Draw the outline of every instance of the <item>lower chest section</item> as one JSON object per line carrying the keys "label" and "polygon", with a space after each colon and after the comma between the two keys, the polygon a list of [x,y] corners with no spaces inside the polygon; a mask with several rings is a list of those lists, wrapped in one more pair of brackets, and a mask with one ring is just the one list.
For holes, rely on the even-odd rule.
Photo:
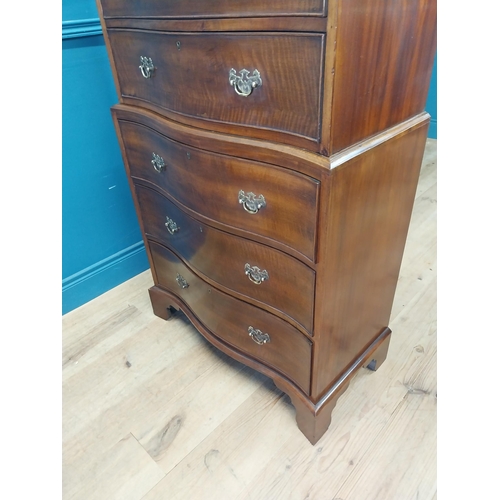
{"label": "lower chest section", "polygon": [[205,141],[205,148],[193,137],[187,137],[183,143],[137,119],[137,113],[133,121],[122,117],[116,121],[131,185],[156,287],[171,294],[194,315],[203,328],[234,352],[246,357],[287,379],[306,394],[310,393],[313,343],[316,276],[315,262],[320,181],[299,172],[268,163],[214,152]]}

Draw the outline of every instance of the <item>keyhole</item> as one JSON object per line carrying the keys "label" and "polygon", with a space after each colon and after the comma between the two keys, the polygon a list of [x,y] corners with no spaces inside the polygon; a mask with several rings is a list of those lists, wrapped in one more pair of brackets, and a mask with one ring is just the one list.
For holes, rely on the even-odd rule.
{"label": "keyhole", "polygon": [[191,157],[190,152],[187,152],[187,158],[190,159],[191,159]]}
{"label": "keyhole", "polygon": [[177,41],[176,44],[178,50],[180,50],[181,44],[181,42],[179,41]]}

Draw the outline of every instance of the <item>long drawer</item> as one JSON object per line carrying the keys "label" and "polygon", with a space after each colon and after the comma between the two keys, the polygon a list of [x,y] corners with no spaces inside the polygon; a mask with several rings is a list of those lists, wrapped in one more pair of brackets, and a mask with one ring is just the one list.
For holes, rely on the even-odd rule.
{"label": "long drawer", "polygon": [[[212,220],[280,242],[296,250],[313,262],[315,258],[317,209],[319,193],[319,182],[306,176],[282,168],[200,150],[173,141],[151,129],[140,124],[121,120],[119,126],[130,171],[132,178],[145,180],[165,191],[182,205]],[[255,197],[252,202],[252,193]]]}
{"label": "long drawer", "polygon": [[127,2],[120,0],[101,0],[104,17],[154,17],[166,18],[191,17],[238,17],[304,15],[313,15],[317,16],[326,14],[326,0],[239,0],[186,0],[146,0]]}
{"label": "long drawer", "polygon": [[165,111],[199,119],[198,127],[210,128],[212,123],[241,125],[265,130],[289,133],[315,141],[320,137],[322,68],[324,35],[315,33],[178,33],[132,30],[108,29],[108,36],[114,58],[122,98],[136,105],[146,105],[161,113]]}
{"label": "long drawer", "polygon": [[219,291],[206,283],[193,273],[174,254],[164,247],[153,242],[149,242],[150,249],[158,278],[158,285],[165,288],[181,298],[204,325],[215,335],[230,345],[283,374],[298,385],[305,392],[309,394],[311,357],[311,341],[289,324],[273,315]]}
{"label": "long drawer", "polygon": [[301,324],[308,332],[312,333],[315,272],[294,258],[272,248],[210,227],[190,217],[167,199],[153,190],[136,185],[136,191],[147,238],[151,237],[165,244],[172,249],[194,268],[209,278],[232,290],[259,302],[265,307],[271,306]]}

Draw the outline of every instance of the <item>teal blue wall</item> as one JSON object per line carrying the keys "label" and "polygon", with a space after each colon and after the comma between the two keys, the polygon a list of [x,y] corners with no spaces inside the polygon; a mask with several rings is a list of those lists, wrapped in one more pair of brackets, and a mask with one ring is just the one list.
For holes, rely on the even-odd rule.
{"label": "teal blue wall", "polygon": [[85,19],[95,19],[98,23],[98,16],[96,4],[95,0],[62,0],[62,15],[63,23],[66,21],[73,21]]}
{"label": "teal blue wall", "polygon": [[[62,197],[62,245],[62,306],[63,314],[87,302],[148,268],[148,264],[109,108],[118,101],[95,5],[94,0],[63,0],[63,61],[62,102],[63,106]],[[437,121],[436,102],[435,68],[426,109],[432,115],[429,137],[436,137]]]}
{"label": "teal blue wall", "polygon": [[433,69],[427,101],[425,110],[431,115],[431,119],[428,136],[430,138],[437,139],[437,56],[435,57]]}
{"label": "teal blue wall", "polygon": [[146,255],[109,109],[117,100],[106,50],[93,0],[73,2],[63,0],[62,84],[63,130],[62,145],[62,246],[62,306],[63,314],[81,305],[148,268]]}

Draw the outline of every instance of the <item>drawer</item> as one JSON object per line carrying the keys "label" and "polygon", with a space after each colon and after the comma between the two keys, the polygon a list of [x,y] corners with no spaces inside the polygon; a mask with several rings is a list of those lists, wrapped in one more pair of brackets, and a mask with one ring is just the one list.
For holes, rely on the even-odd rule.
{"label": "drawer", "polygon": [[[216,336],[235,348],[283,374],[293,381],[305,392],[309,394],[311,357],[311,343],[305,336],[286,322],[269,313],[226,294],[207,284],[191,271],[171,252],[162,246],[150,241],[149,245],[158,278],[158,285],[167,289],[182,299],[202,323]],[[261,345],[255,341],[268,340]],[[250,328],[254,330],[250,336]]]}
{"label": "drawer", "polygon": [[264,131],[272,137],[273,132],[287,133],[315,141],[320,138],[322,61],[324,34],[284,33],[178,33],[109,29],[108,35],[115,62],[121,95],[128,103],[151,108],[172,118],[181,116],[197,120],[196,126],[212,129],[214,123],[228,127],[229,132],[238,133],[234,125],[243,125],[238,132],[247,136],[249,127]]}
{"label": "drawer", "polygon": [[219,230],[206,225],[188,216],[175,205],[155,191],[136,185],[136,191],[146,235],[155,238],[172,249],[194,268],[209,278],[245,296],[272,307],[301,324],[308,332],[312,332],[315,275],[314,271],[294,258],[272,248]]}
{"label": "drawer", "polygon": [[[251,232],[287,245],[313,261],[315,253],[317,208],[319,192],[319,182],[306,176],[283,168],[195,149],[168,139],[151,129],[133,122],[120,121],[119,125],[132,178],[149,181],[162,189],[184,206],[217,222]],[[249,213],[250,201],[243,200],[252,193],[266,203],[255,213]]]}
{"label": "drawer", "polygon": [[228,1],[224,0],[168,0],[144,0],[132,2],[125,2],[121,0],[101,0],[104,17],[150,17],[154,18],[205,17],[242,17],[265,16],[309,15],[322,16],[326,14],[325,0],[235,0]]}

